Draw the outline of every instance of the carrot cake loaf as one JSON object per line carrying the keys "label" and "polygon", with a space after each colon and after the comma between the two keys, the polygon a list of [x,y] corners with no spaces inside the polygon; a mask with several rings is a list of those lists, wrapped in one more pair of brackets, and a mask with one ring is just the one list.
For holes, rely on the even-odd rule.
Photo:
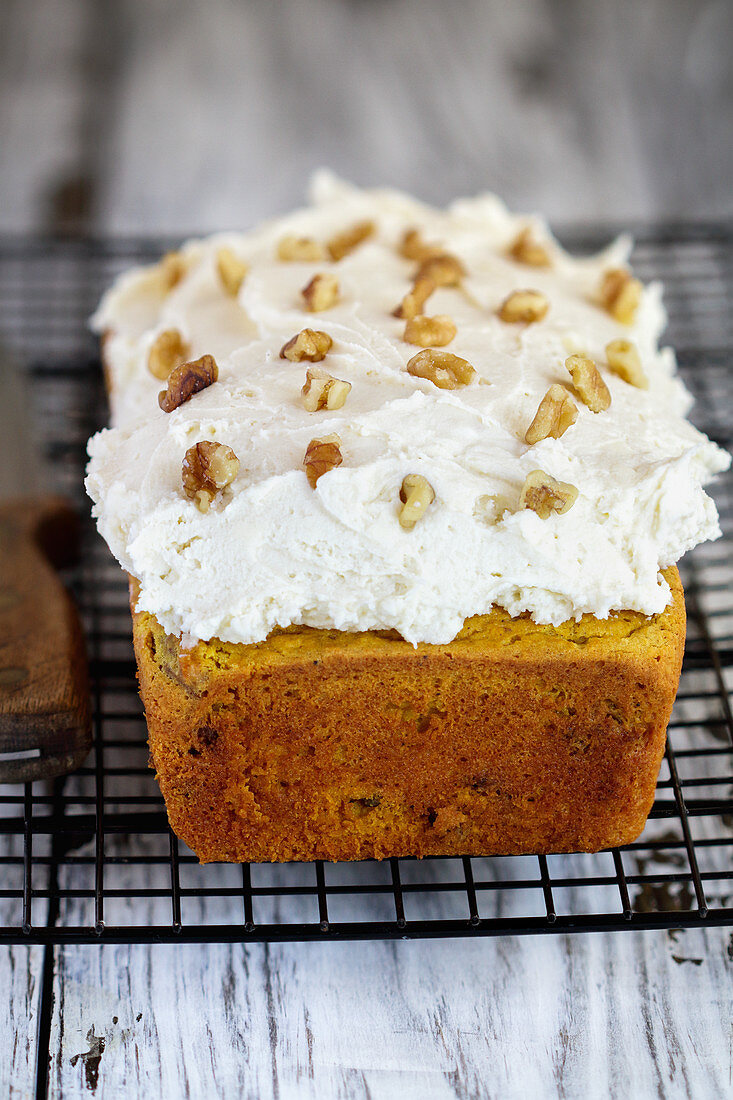
{"label": "carrot cake loaf", "polygon": [[720,534],[715,506],[702,488],[730,459],[685,419],[690,403],[669,348],[658,348],[665,317],[659,285],[642,286],[630,270],[627,238],[589,259],[568,256],[539,218],[514,216],[492,195],[459,201],[440,212],[392,190],[361,191],[322,172],[315,178],[311,206],[253,230],[191,241],[155,265],[127,272],[106,294],[92,323],[101,336],[113,426],[92,438],[87,483],[100,531],[130,577],[135,647],[154,763],[173,828],[203,860],[272,860],[592,850],[627,842],[640,833],[651,805],[683,654],[684,599],[675,564],[688,548]]}

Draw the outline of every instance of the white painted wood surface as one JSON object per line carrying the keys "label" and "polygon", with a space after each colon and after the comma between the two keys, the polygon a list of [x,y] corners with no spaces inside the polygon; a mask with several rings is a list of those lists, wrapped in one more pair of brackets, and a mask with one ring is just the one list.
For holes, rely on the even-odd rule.
{"label": "white painted wood surface", "polygon": [[99,1073],[99,1095],[177,1100],[181,1097],[310,1100],[388,1098],[396,1100],[446,1100],[493,1097],[509,1100],[558,1096],[599,1100],[651,1097],[703,1099],[731,1095],[731,1053],[727,1037],[731,1016],[730,930],[714,929],[681,933],[676,944],[665,933],[627,933],[526,939],[302,945],[64,948],[57,955],[59,984],[53,1022],[50,1097],[83,1096],[89,1062],[75,1056],[100,1047],[89,1035],[106,1039],[100,1060],[93,1058],[93,1074]]}
{"label": "white painted wood surface", "polygon": [[[359,183],[395,183],[436,202],[489,186],[518,208],[543,209],[557,220],[733,214],[733,140],[731,129],[733,6],[723,0],[624,0],[608,4],[418,0],[206,0],[6,0],[0,7],[0,146],[3,171],[0,230],[25,230],[64,225],[103,231],[179,232],[248,223],[301,201],[307,172],[324,162]],[[49,1091],[52,1097],[261,1098],[572,1098],[721,1097],[733,1093],[730,1027],[733,948],[729,930],[647,933],[468,941],[249,946],[81,947],[56,949]],[[0,1060],[0,1096],[32,1096],[41,948],[0,951],[0,1021],[6,1040]]]}
{"label": "white painted wood surface", "polygon": [[[36,1041],[43,952],[43,948],[19,946],[0,949],[0,1032],[1,1038],[0,1069],[0,1095],[11,1100],[29,1100],[34,1094]],[[7,919],[0,906],[0,921]]]}
{"label": "white painted wood surface", "polygon": [[727,0],[617,0],[599,5],[576,0],[268,0],[5,0],[0,9],[0,144],[4,164],[0,228],[20,231],[66,220],[105,230],[179,233],[244,224],[301,203],[309,171],[323,163],[359,183],[403,186],[432,202],[494,188],[518,209],[539,209],[558,220],[733,214],[733,141],[730,122],[733,7]]}

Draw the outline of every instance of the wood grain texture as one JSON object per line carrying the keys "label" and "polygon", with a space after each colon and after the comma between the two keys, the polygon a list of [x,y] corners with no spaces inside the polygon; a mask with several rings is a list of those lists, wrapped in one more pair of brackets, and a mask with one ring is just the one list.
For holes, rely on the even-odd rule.
{"label": "wood grain texture", "polygon": [[[44,950],[40,947],[15,946],[0,948],[0,1075],[0,1096],[9,1100],[30,1100],[35,1091],[35,1058]],[[17,892],[17,897],[0,899],[0,924],[19,924],[22,919],[23,868],[22,863],[22,836],[0,836],[0,856],[3,860],[0,870],[0,889]],[[30,916],[39,923],[43,923],[46,914],[45,903],[36,899]],[[16,796],[22,801],[23,791],[21,787],[2,785],[0,790],[4,796]],[[14,808],[3,804],[0,808],[0,816],[14,816]],[[35,885],[44,886],[47,880],[44,872],[40,872]],[[41,839],[38,852],[45,854],[49,847]]]}
{"label": "wood grain texture", "polygon": [[52,224],[120,231],[180,232],[244,225],[302,202],[309,172],[323,163],[361,184],[396,184],[435,202],[494,188],[517,208],[541,209],[557,220],[733,214],[733,136],[731,132],[733,7],[724,0],[632,0],[590,5],[580,0],[465,1],[458,5],[442,0],[277,0],[236,4],[229,0],[103,0],[5,0],[0,39],[0,139],[7,168],[0,228],[14,229]]}
{"label": "wood grain texture", "polygon": [[35,1055],[39,997],[43,956],[43,948],[18,946],[0,950],[0,1027],[3,1039],[0,1061],[0,1095],[11,1100],[30,1100],[35,1091]]}
{"label": "wood grain texture", "polygon": [[[0,780],[7,782],[53,777],[79,766],[91,746],[88,678],[84,643],[77,612],[53,565],[69,562],[77,524],[76,516],[68,503],[56,497],[18,498],[0,505],[0,632]],[[39,758],[25,759],[3,758],[3,754],[39,749]]]}
{"label": "wood grain texture", "polygon": [[58,953],[58,983],[52,1035],[51,1097],[82,1096],[87,1079],[90,1049],[101,1096],[228,1097],[330,1100],[337,1097],[424,1100],[496,1096],[506,1100],[540,1097],[628,1098],[724,1096],[730,1088],[731,1056],[728,1039],[731,983],[730,932],[714,929],[686,932],[673,941],[664,934],[640,933],[547,939],[294,945],[65,948]]}
{"label": "wood grain texture", "polygon": [[[555,219],[730,215],[733,211],[732,65],[733,7],[724,0],[620,0],[612,5],[548,0],[371,0],[206,0],[6,0],[0,7],[0,145],[3,151],[2,231],[57,227],[177,233],[250,223],[302,201],[308,173],[323,163],[362,184],[391,183],[437,203],[484,188],[495,188],[516,208],[542,209]],[[662,933],[386,944],[66,948],[57,950],[49,1093],[55,1097],[109,1096],[298,1098],[607,1097],[718,1097],[731,1092],[731,933],[710,928],[671,939]],[[0,950],[0,1024],[9,1040],[0,1059],[0,1096],[32,1096],[41,948]],[[116,914],[144,922],[162,914],[133,896]],[[89,899],[64,901],[66,921],[92,917]],[[94,872],[80,865],[62,883],[88,889]],[[227,910],[191,906],[184,919],[226,918]],[[140,878],[120,863],[115,886],[140,888]],[[17,882],[18,866],[1,870],[5,881]],[[445,904],[436,894],[431,916]]]}

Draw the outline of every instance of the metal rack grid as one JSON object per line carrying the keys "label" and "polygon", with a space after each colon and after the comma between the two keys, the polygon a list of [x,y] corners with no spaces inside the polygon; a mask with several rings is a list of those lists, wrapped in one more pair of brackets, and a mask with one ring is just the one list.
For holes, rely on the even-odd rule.
{"label": "metal rack grid", "polygon": [[[353,864],[199,865],[191,852],[170,833],[160,793],[147,766],[145,727],[137,694],[124,576],[88,523],[82,563],[69,577],[87,629],[92,677],[95,747],[84,767],[62,781],[0,787],[0,942],[38,943],[311,940],[565,932],[733,923],[733,718],[730,705],[733,686],[733,478],[727,476],[713,488],[725,533],[724,540],[698,548],[682,563],[689,618],[685,663],[654,804],[647,828],[638,841],[622,849],[588,855],[372,861]],[[3,342],[29,370],[41,442],[51,466],[55,488],[86,506],[81,486],[85,438],[104,422],[106,413],[95,346],[84,325],[104,286],[129,263],[158,256],[168,241],[6,239],[0,242],[0,330]],[[633,263],[643,278],[661,277],[671,321],[668,337],[677,349],[683,374],[697,400],[692,419],[725,447],[733,441],[733,225],[640,227]],[[609,233],[599,228],[563,234],[570,246],[588,250],[607,241]]]}

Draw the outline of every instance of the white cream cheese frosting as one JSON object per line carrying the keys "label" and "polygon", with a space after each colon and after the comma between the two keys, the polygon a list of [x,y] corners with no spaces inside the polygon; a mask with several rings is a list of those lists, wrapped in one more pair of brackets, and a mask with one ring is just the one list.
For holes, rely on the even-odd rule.
{"label": "white cream cheese frosting", "polygon": [[[91,439],[87,485],[100,531],[123,567],[140,581],[139,606],[155,615],[169,633],[193,639],[259,642],[276,626],[301,625],[352,631],[393,628],[410,642],[449,643],[468,617],[497,605],[553,625],[588,612],[602,619],[616,608],[658,614],[668,603],[669,588],[659,573],[694,545],[720,535],[716,509],[701,487],[729,464],[729,456],[684,420],[691,401],[676,373],[673,352],[657,348],[665,317],[658,284],[646,287],[633,325],[616,322],[595,300],[604,271],[625,262],[631,245],[623,238],[599,256],[577,259],[563,251],[540,220],[513,216],[492,195],[456,202],[443,213],[393,191],[361,191],[322,173],[314,180],[312,205],[246,234],[222,234],[183,246],[186,275],[167,293],[151,268],[128,271],[105,296],[92,324],[104,336],[113,425]],[[403,341],[405,323],[391,314],[411,285],[415,264],[398,253],[402,235],[411,227],[461,260],[467,272],[461,287],[441,287],[430,297],[426,313],[450,315],[458,331],[446,350],[469,361],[478,374],[471,384],[449,391],[407,373],[405,364],[420,349]],[[524,434],[550,384],[571,382],[563,361],[576,350],[594,359],[611,393],[611,408],[595,414],[577,398],[578,419],[562,436],[527,445]],[[220,379],[168,415],[159,408],[157,394],[166,385],[149,373],[148,355],[156,335],[175,327],[190,344],[190,358],[213,354]],[[339,410],[307,412],[300,396],[308,364],[279,358],[282,345],[306,326],[328,332],[334,343],[320,366],[352,387]],[[182,490],[181,467],[186,449],[205,439],[230,446],[241,462],[234,482],[203,514]],[[339,262],[281,262],[277,244],[287,234],[325,241],[365,219],[375,222],[376,233]],[[570,510],[544,518],[518,504],[523,481],[536,468],[579,489]],[[547,316],[535,325],[507,324],[496,313],[511,290],[536,287],[550,301]],[[621,336],[636,343],[649,384],[645,391],[629,384],[607,369],[604,348]],[[436,498],[412,531],[399,526],[399,488],[406,474],[423,474]],[[301,462],[310,439],[332,433],[340,437],[343,462],[310,486]],[[307,313],[300,290],[319,272],[332,272],[340,282],[340,302],[324,312]],[[551,254],[551,267],[532,269],[507,258],[507,247],[528,224]],[[215,267],[220,247],[229,247],[249,268],[236,299],[225,293]]]}

